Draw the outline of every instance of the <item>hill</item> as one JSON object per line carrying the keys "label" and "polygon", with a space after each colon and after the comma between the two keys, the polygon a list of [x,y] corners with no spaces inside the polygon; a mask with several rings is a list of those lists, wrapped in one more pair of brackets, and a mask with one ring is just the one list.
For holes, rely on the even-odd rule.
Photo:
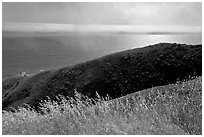
{"label": "hill", "polygon": [[28,135],[32,134],[41,135],[49,134],[54,135],[67,135],[71,134],[90,135],[92,134],[97,135],[115,134],[124,135],[144,135],[148,134],[155,135],[185,135],[187,134],[202,135],[202,78],[200,77],[195,78],[195,79],[168,85],[151,88],[133,93],[127,95],[113,100],[103,99],[98,96],[96,104],[92,104],[90,99],[87,98],[82,102],[80,98],[83,97],[79,94],[76,94],[77,102],[70,99],[68,100],[59,96],[57,102],[53,102],[50,100],[42,103],[42,107],[45,113],[42,115],[31,109],[27,109],[21,108],[14,113],[6,111],[2,114],[2,134],[12,135],[10,134],[20,135],[24,134]]}
{"label": "hill", "polygon": [[134,98],[145,104],[147,108],[153,108],[157,112],[159,116],[165,116],[165,119],[181,128],[185,133],[190,134],[202,134],[202,77],[198,77],[193,79],[182,82],[177,82],[176,84],[172,84],[151,88],[134,93],[125,96],[118,99],[115,99],[114,102],[133,102]]}
{"label": "hill", "polygon": [[202,45],[191,45],[171,43],[160,43],[158,44],[149,46],[142,48],[133,49],[112,54],[96,59],[91,60],[77,65],[45,71],[28,77],[12,78],[3,81],[2,90],[3,88],[2,101],[2,107],[6,110],[10,110],[10,107],[16,108],[23,105],[25,103],[33,107],[37,108],[40,101],[44,100],[48,95],[52,100],[59,94],[66,96],[73,97],[75,91],[92,98],[96,96],[96,91],[100,96],[104,96],[107,94],[112,98],[120,97],[140,90],[162,85],[174,83],[178,80],[182,80],[187,78],[190,76],[202,76]]}

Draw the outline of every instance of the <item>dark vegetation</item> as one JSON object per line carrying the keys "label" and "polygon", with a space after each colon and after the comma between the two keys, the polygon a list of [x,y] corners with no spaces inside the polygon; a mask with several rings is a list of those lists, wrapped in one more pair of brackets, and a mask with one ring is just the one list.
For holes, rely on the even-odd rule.
{"label": "dark vegetation", "polygon": [[104,96],[107,94],[112,98],[117,98],[144,89],[174,83],[179,80],[187,79],[190,76],[202,76],[202,45],[191,45],[171,43],[158,43],[160,44],[152,45],[147,47],[134,49],[116,53],[73,66],[64,67],[59,69],[46,71],[29,77],[11,78],[4,81],[2,87],[3,91],[2,108],[5,110],[11,110],[11,107],[16,108],[23,105],[25,103],[37,109],[40,101],[45,100],[48,95],[52,100],[59,94],[66,96],[73,97],[75,91],[92,98],[96,97],[96,91],[100,96]]}

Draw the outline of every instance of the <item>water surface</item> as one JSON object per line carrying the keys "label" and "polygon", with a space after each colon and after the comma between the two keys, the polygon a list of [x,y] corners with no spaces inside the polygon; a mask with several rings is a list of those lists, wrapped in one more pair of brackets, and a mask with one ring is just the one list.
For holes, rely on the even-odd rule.
{"label": "water surface", "polygon": [[52,36],[54,35],[41,36],[35,35],[37,36],[3,36],[2,41],[2,75],[3,79],[11,76],[16,75],[21,72],[36,73],[40,71],[40,70],[44,70],[66,66],[75,64],[95,58],[119,51],[146,46],[162,42],[178,43],[195,44],[202,44],[202,35],[139,35],[117,34],[109,34],[107,35],[76,35]]}

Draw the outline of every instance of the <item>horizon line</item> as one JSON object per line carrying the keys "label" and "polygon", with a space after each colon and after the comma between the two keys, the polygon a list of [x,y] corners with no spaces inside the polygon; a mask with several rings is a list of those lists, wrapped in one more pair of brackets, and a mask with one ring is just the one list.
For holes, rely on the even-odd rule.
{"label": "horizon line", "polygon": [[45,23],[37,23],[17,22],[3,22],[2,25],[2,32],[28,32],[30,33],[34,32],[46,33],[50,32],[57,33],[67,33],[71,32],[84,33],[108,33],[129,34],[147,34],[152,35],[177,34],[198,34],[202,33],[202,26],[195,26],[175,25],[127,25],[103,24],[65,24]]}

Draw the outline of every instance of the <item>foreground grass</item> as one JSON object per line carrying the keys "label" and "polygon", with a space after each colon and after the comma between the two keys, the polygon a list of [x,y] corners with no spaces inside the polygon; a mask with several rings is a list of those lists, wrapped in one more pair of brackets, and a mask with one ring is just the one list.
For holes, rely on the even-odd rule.
{"label": "foreground grass", "polygon": [[[38,113],[30,108],[21,108],[14,113],[4,111],[2,115],[2,134],[49,134],[53,135],[55,134],[60,135],[67,134],[118,134],[122,135],[131,134],[185,134],[202,134],[202,100],[201,77],[187,82],[182,82],[172,85],[150,89],[135,93],[129,95],[118,99],[113,100],[105,99],[98,97],[97,103],[90,99],[77,94],[76,96],[76,100],[71,99],[67,100],[61,96],[58,97],[58,102],[48,100],[48,101],[42,103],[42,108],[43,114]],[[85,101],[81,101],[82,97]]]}

